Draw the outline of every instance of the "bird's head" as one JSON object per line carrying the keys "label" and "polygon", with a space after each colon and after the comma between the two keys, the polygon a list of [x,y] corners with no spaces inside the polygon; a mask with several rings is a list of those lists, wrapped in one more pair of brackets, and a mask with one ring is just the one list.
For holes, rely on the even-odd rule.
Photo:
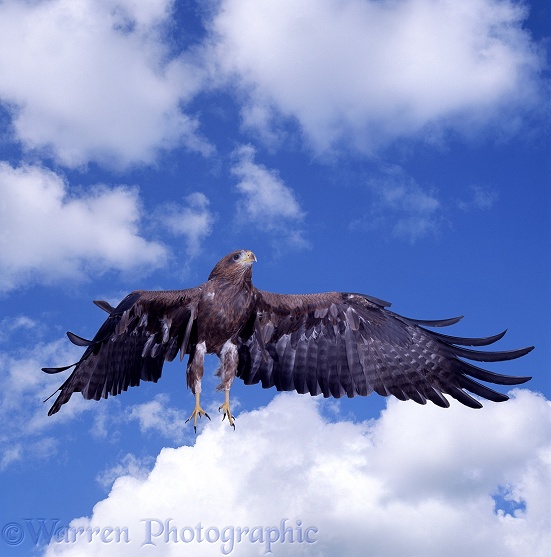
{"label": "bird's head", "polygon": [[209,280],[215,278],[240,279],[250,280],[252,276],[252,264],[257,261],[255,254],[249,250],[237,250],[230,253],[220,260],[213,269],[209,276]]}

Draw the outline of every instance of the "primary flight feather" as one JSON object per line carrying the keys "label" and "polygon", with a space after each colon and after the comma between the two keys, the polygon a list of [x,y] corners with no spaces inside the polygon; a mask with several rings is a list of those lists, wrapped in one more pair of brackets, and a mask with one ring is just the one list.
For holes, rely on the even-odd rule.
{"label": "primary flight feather", "polygon": [[48,413],[55,414],[74,392],[80,392],[84,398],[97,400],[118,394],[143,381],[159,381],[164,362],[188,354],[187,383],[195,396],[195,407],[190,417],[196,426],[198,418],[206,414],[200,404],[204,356],[212,352],[220,358],[218,389],[225,391],[225,400],[220,408],[231,425],[235,423],[230,409],[229,394],[234,377],[239,377],[248,385],[258,383],[267,388],[336,397],[366,396],[374,392],[424,404],[429,400],[442,408],[450,405],[444,393],[473,408],[480,408],[482,404],[468,393],[499,403],[509,398],[479,382],[503,385],[516,385],[528,381],[530,377],[506,376],[482,369],[463,360],[491,362],[515,359],[527,354],[533,347],[507,351],[482,351],[464,348],[491,345],[506,333],[483,338],[462,338],[445,335],[425,328],[453,325],[461,317],[429,322],[407,318],[387,310],[389,303],[363,294],[335,292],[299,295],[274,294],[257,289],[252,283],[252,265],[257,259],[250,250],[236,250],[217,262],[206,282],[194,288],[170,291],[133,291],[115,307],[103,301],[94,302],[110,315],[90,341],[68,332],[70,342],[87,348],[76,364],[59,368],[42,368],[46,373],[58,373],[74,366],[73,372],[59,388],[60,393]]}

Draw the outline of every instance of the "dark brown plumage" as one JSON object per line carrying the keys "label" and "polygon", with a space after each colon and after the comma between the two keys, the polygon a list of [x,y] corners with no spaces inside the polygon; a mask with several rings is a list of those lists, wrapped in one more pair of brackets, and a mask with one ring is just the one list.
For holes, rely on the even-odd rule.
{"label": "dark brown plumage", "polygon": [[[477,381],[505,385],[522,384],[531,378],[501,375],[469,364],[464,359],[489,362],[515,359],[527,354],[533,347],[501,352],[471,350],[464,346],[487,346],[499,340],[506,332],[486,338],[461,338],[444,335],[424,328],[453,325],[461,318],[433,321],[411,320],[387,310],[389,303],[363,294],[333,292],[302,295],[275,294],[256,289],[251,282],[254,254],[243,249],[229,254],[216,264],[207,282],[194,288],[174,291],[134,291],[115,308],[102,301],[94,302],[110,315],[90,342],[68,332],[71,342],[87,348],[71,375],[59,389],[60,393],[48,414],[55,414],[74,392],[81,392],[85,399],[98,399],[118,394],[141,381],[159,381],[163,363],[188,354],[187,381],[197,399],[191,420],[207,414],[199,407],[204,354],[216,352],[221,362],[217,373],[221,381],[218,388],[227,394],[221,408],[233,426],[228,393],[236,375],[247,384],[260,383],[266,388],[337,397],[367,396],[374,391],[383,396],[393,395],[401,400],[411,399],[421,404],[429,400],[441,407],[449,407],[446,393],[469,407],[480,408],[482,404],[466,391],[498,403],[509,398]],[[73,366],[42,369],[48,373],[57,373]]]}

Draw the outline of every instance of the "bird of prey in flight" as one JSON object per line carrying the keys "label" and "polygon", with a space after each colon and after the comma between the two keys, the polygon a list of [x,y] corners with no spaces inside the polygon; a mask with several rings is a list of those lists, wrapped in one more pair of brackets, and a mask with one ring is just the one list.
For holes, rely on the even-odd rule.
{"label": "bird of prey in flight", "polygon": [[205,354],[215,353],[220,359],[218,388],[226,394],[220,409],[234,428],[234,419],[230,407],[230,388],[236,376],[248,385],[261,383],[262,387],[328,397],[367,396],[374,391],[383,396],[393,395],[401,400],[411,399],[423,405],[428,400],[441,407],[450,406],[445,394],[472,408],[480,408],[482,404],[468,393],[496,402],[506,401],[508,397],[479,382],[502,385],[516,385],[528,381],[530,377],[509,376],[482,369],[464,360],[491,362],[515,359],[527,354],[533,347],[504,351],[482,351],[469,348],[489,345],[501,339],[506,332],[483,338],[467,338],[450,336],[427,329],[452,325],[462,318],[429,321],[407,318],[388,310],[389,303],[364,294],[336,292],[296,295],[271,293],[257,289],[252,283],[252,265],[257,259],[252,251],[238,250],[227,255],[216,264],[207,281],[193,288],[168,291],[133,291],[115,307],[103,301],[94,302],[109,315],[91,341],[68,332],[70,342],[86,348],[80,360],[70,366],[42,369],[47,373],[58,373],[73,367],[73,372],[54,394],[60,392],[48,414],[56,414],[76,391],[86,399],[99,399],[118,394],[143,381],[159,381],[164,361],[172,361],[179,352],[181,361],[188,353],[187,384],[195,396],[195,406],[190,418],[196,428],[198,417],[208,416],[201,406],[200,399]]}

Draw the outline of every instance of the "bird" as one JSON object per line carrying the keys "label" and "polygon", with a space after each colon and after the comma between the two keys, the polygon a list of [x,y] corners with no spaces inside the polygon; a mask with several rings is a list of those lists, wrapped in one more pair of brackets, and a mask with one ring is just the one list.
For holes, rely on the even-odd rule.
{"label": "bird", "polygon": [[252,265],[258,260],[251,250],[236,250],[223,257],[214,267],[206,282],[189,289],[157,291],[137,290],[130,293],[115,307],[100,299],[93,302],[109,314],[91,341],[68,331],[69,341],[86,349],[79,361],[68,366],[41,369],[51,375],[74,367],[69,377],[49,398],[60,392],[47,415],[56,414],[75,392],[80,392],[84,398],[97,400],[117,395],[142,381],[158,382],[164,362],[188,356],[186,373],[187,385],[195,396],[195,406],[190,416],[195,432],[199,417],[210,417],[201,406],[201,389],[205,354],[216,354],[221,362],[215,374],[221,379],[217,389],[225,393],[224,401],[219,410],[235,430],[235,421],[230,404],[230,389],[236,376],[248,385],[261,383],[262,387],[334,398],[364,396],[374,393],[423,404],[429,401],[440,407],[449,407],[448,395],[470,408],[482,408],[481,402],[472,395],[495,402],[507,401],[509,397],[479,382],[501,385],[519,385],[532,377],[502,375],[476,366],[466,361],[496,362],[520,358],[532,350],[534,346],[506,351],[475,350],[467,347],[488,346],[501,339],[507,330],[489,337],[469,338],[446,335],[431,329],[453,325],[463,317],[438,320],[421,320],[404,317],[389,310],[390,303],[372,296],[349,292],[328,292],[308,294],[278,294],[257,289],[252,282]]}

